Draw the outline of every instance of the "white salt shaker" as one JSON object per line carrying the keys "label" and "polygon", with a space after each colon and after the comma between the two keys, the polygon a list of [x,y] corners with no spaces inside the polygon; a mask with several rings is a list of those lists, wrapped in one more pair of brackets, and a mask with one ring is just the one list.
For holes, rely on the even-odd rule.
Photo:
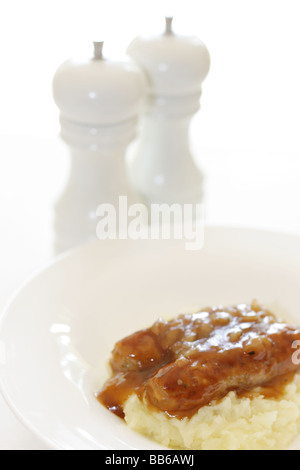
{"label": "white salt shaker", "polygon": [[191,117],[199,110],[203,82],[209,72],[210,62],[210,56],[207,47],[195,36],[179,36],[172,31],[172,18],[166,18],[166,25],[165,30],[161,35],[146,37],[141,36],[134,39],[128,48],[127,52],[143,70],[147,79],[147,103],[141,126],[140,137],[135,146],[131,149],[130,162],[130,179],[133,186],[148,203],[187,203],[194,204],[202,201],[203,187],[203,176],[197,165],[191,151],[190,132]]}
{"label": "white salt shaker", "polygon": [[68,183],[60,199],[55,206],[55,214],[56,252],[60,252],[76,245],[96,238],[97,218],[97,207],[101,204],[110,204],[115,207],[117,216],[119,197],[126,196],[129,205],[139,201],[138,196],[134,193],[127,180],[125,162],[125,154],[128,145],[136,135],[138,119],[145,93],[145,82],[144,77],[138,66],[127,57],[120,61],[107,60],[103,55],[103,42],[94,42],[94,55],[89,58],[81,60],[71,59],[63,63],[57,70],[53,79],[53,97],[60,111],[61,137],[70,149],[71,161],[71,169]]}

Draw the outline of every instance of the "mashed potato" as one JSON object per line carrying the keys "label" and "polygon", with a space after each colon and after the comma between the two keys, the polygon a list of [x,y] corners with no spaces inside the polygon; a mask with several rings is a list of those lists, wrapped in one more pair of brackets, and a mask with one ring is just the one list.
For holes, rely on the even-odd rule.
{"label": "mashed potato", "polygon": [[286,449],[300,431],[300,373],[297,373],[292,382],[287,385],[283,396],[279,399],[267,399],[261,396],[253,398],[238,398],[234,391],[230,393],[216,404],[202,407],[192,418],[180,420],[176,418],[169,418],[161,411],[150,411],[144,402],[140,401],[136,395],[131,395],[124,405],[125,419],[129,427],[155,440],[164,446],[176,449],[223,450],[243,450]]}

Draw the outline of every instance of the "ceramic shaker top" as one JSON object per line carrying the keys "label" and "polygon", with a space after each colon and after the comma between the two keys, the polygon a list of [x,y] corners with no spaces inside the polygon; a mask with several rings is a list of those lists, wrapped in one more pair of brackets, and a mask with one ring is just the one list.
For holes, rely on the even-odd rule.
{"label": "ceramic shaker top", "polygon": [[74,122],[92,124],[100,126],[119,123],[134,117],[138,114],[144,96],[145,88],[144,76],[139,67],[128,58],[119,61],[107,60],[103,54],[103,42],[94,42],[94,54],[89,58],[81,60],[69,59],[60,66],[53,77],[53,97],[61,113],[61,117]]}
{"label": "ceramic shaker top", "polygon": [[170,95],[201,94],[201,86],[209,71],[210,65],[210,56],[207,48],[203,42],[195,36],[189,36],[177,35],[172,28],[172,18],[167,17],[166,22],[165,29],[162,34],[155,36],[140,36],[134,39],[128,48],[127,52],[140,66],[144,71],[148,80],[148,92],[153,95],[170,96]]}

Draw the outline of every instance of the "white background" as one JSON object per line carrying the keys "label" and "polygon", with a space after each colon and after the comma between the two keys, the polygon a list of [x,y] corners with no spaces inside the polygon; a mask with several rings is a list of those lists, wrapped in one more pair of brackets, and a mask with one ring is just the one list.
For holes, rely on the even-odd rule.
{"label": "white background", "polygon": [[210,74],[204,86],[201,123],[201,139],[204,146],[263,148],[270,150],[299,150],[300,66],[300,33],[299,29],[300,7],[298,0],[184,0],[179,1],[111,0],[54,0],[50,2],[34,0],[1,2],[0,11],[1,84],[0,91],[0,134],[15,134],[52,136],[57,126],[57,111],[51,98],[51,83],[54,72],[61,62],[81,51],[89,51],[91,41],[102,38],[106,41],[105,50],[107,54],[121,55],[125,52],[130,41],[136,34],[163,29],[164,13],[173,13],[175,31],[198,35],[207,45],[211,54],[212,62]]}
{"label": "white background", "polygon": [[[55,70],[64,60],[79,53],[90,55],[92,40],[105,39],[105,54],[112,57],[124,54],[130,41],[138,34],[162,30],[165,15],[174,14],[174,31],[197,35],[206,43],[211,55],[211,69],[203,87],[201,110],[194,123],[194,134],[201,164],[207,172],[210,183],[208,194],[208,213],[210,221],[300,231],[299,211],[300,149],[299,133],[300,117],[300,0],[186,0],[182,1],[108,0],[51,0],[1,1],[0,8],[0,284],[1,307],[6,301],[8,296],[25,276],[51,258],[51,228],[52,206],[63,187],[68,173],[68,157],[58,140],[58,111],[52,100],[51,83]],[[42,445],[17,422],[1,401],[0,448],[37,448]]]}

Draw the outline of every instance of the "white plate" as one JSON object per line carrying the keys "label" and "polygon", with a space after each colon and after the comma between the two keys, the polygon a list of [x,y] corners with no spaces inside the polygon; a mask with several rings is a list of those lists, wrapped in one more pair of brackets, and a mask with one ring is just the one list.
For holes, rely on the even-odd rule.
{"label": "white plate", "polygon": [[[115,341],[139,328],[147,327],[160,316],[169,316],[214,304],[229,304],[249,302],[255,298],[264,303],[277,313],[299,322],[300,238],[294,235],[280,234],[242,229],[210,228],[205,231],[205,243],[202,251],[186,251],[181,242],[162,241],[150,242],[117,241],[92,243],[58,259],[28,282],[14,297],[2,316],[0,339],[6,350],[6,363],[0,366],[2,391],[12,409],[25,425],[54,449],[159,449],[158,445],[130,430],[122,420],[112,414],[99,404],[94,396],[106,377],[106,362]],[[300,448],[298,441],[293,447]]]}

